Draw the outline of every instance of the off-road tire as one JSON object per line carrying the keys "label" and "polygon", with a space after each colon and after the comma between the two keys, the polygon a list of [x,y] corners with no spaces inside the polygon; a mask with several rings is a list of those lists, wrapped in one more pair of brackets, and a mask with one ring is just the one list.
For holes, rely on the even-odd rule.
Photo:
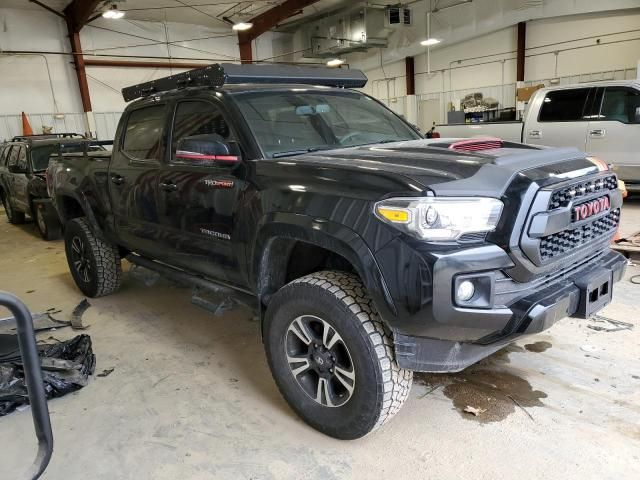
{"label": "off-road tire", "polygon": [[[340,439],[355,439],[365,436],[383,425],[398,412],[408,397],[412,383],[413,371],[401,369],[396,362],[391,333],[378,315],[372,302],[359,278],[353,274],[335,271],[322,271],[299,278],[281,288],[272,298],[266,311],[264,329],[264,341],[268,362],[275,381],[280,391],[293,410],[309,425],[330,436]],[[286,341],[288,330],[293,320],[305,315],[319,317],[328,323],[342,338],[352,358],[355,375],[353,393],[345,404],[335,407],[322,405],[308,395],[299,384],[287,360]]]}
{"label": "off-road tire", "polygon": [[16,210],[14,206],[11,204],[11,200],[6,195],[2,195],[2,201],[5,213],[10,224],[23,224],[25,221],[25,213]]}
{"label": "off-road tire", "polygon": [[60,239],[62,235],[62,226],[59,220],[55,219],[47,219],[40,208],[36,204],[32,204],[32,217],[37,229],[44,240],[48,241]]}
{"label": "off-road tire", "polygon": [[[65,250],[69,268],[77,286],[86,296],[94,298],[111,294],[119,288],[122,275],[121,262],[118,247],[96,237],[89,226],[88,221],[84,218],[76,218],[69,221],[65,227]],[[79,239],[84,255],[84,260],[90,268],[87,282],[75,264],[78,258],[74,256],[74,239],[77,245]]]}

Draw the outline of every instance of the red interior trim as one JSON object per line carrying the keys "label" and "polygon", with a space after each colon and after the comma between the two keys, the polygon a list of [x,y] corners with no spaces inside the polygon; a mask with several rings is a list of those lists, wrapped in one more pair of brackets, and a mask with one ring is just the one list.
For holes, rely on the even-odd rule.
{"label": "red interior trim", "polygon": [[208,155],[202,154],[180,153],[176,153],[176,157],[185,159],[204,160],[202,161],[209,160],[228,162],[236,162],[240,159],[236,156],[228,155]]}

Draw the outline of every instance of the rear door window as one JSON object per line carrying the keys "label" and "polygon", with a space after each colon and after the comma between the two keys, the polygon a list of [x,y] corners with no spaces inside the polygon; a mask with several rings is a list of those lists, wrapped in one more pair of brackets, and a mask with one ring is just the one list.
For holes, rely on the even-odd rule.
{"label": "rear door window", "polygon": [[19,145],[13,145],[10,150],[8,155],[7,162],[7,166],[12,166],[17,164],[20,147]]}
{"label": "rear door window", "polygon": [[605,121],[616,121],[627,124],[636,124],[640,123],[640,92],[634,89],[625,87],[606,87],[598,120]]}
{"label": "rear door window", "polygon": [[165,121],[165,105],[153,105],[155,106],[144,107],[133,111],[129,114],[126,125],[122,149],[125,154],[134,159],[141,160],[152,160],[159,161],[162,154],[163,129]]}
{"label": "rear door window", "polygon": [[7,156],[9,148],[8,146],[1,146],[0,149],[0,166],[5,166],[6,164]]}
{"label": "rear door window", "polygon": [[587,98],[590,88],[573,89],[552,91],[546,93],[539,115],[539,122],[556,122],[577,121],[584,120],[584,111]]}
{"label": "rear door window", "polygon": [[17,160],[17,164],[20,170],[21,171],[26,172],[27,170],[27,159],[26,148],[22,145],[19,150]]}

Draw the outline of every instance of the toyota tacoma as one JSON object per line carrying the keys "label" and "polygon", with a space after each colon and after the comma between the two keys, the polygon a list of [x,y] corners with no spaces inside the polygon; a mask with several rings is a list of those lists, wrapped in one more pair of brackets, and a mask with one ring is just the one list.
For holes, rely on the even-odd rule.
{"label": "toyota tacoma", "polygon": [[130,102],[119,123],[111,156],[54,159],[49,166],[49,189],[65,230],[66,254],[72,276],[80,290],[91,298],[116,292],[122,279],[121,258],[208,290],[233,296],[258,310],[268,363],[281,394],[302,419],[325,434],[346,440],[362,437],[387,422],[407,400],[414,371],[451,372],[462,370],[522,336],[543,331],[564,317],[586,318],[611,302],[613,285],[623,274],[625,259],[608,247],[619,223],[622,199],[614,172],[574,148],[551,149],[487,139],[424,139],[413,127],[376,100],[351,88],[363,87],[367,78],[357,70],[288,66],[217,64],[123,89],[123,97]]}

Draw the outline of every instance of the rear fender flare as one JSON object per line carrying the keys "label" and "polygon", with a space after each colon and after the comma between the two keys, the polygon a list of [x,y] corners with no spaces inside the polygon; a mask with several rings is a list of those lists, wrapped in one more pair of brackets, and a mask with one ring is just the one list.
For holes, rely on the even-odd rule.
{"label": "rear fender flare", "polygon": [[71,219],[66,217],[64,213],[64,208],[63,204],[64,198],[70,198],[76,201],[80,206],[91,227],[92,230],[96,236],[105,241],[105,237],[103,232],[99,225],[94,213],[90,207],[89,202],[85,195],[81,192],[77,192],[64,189],[57,189],[54,199],[54,205],[59,217],[60,221],[64,225]]}

